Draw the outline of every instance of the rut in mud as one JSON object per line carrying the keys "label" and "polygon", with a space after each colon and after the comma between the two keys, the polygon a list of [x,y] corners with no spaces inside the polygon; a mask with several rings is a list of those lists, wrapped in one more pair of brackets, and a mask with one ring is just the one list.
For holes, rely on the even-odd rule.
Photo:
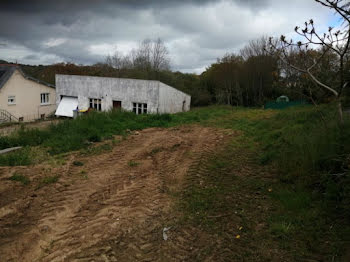
{"label": "rut in mud", "polygon": [[[0,261],[139,261],[178,261],[189,260],[195,251],[196,235],[173,225],[169,232],[170,240],[163,241],[162,231],[164,227],[168,227],[170,222],[176,220],[174,210],[174,194],[180,192],[186,183],[186,177],[191,167],[200,165],[207,155],[222,145],[228,135],[225,131],[195,126],[165,129],[148,129],[130,136],[108,152],[93,156],[83,156],[78,153],[71,153],[65,166],[49,168],[39,165],[27,168],[19,167],[1,169],[0,202]],[[31,176],[34,182],[47,174],[49,169],[50,174],[59,176],[58,182],[39,188],[32,183],[26,187],[7,179],[16,172]],[[73,161],[83,162],[83,166],[73,166]]]}

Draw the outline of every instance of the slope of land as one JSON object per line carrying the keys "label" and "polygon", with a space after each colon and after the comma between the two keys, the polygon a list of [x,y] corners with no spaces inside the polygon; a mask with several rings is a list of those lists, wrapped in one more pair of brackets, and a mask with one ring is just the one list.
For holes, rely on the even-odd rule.
{"label": "slope of land", "polygon": [[287,262],[298,261],[347,261],[346,248],[350,240],[349,211],[350,157],[350,120],[347,116],[344,126],[340,127],[335,117],[335,107],[329,105],[316,107],[298,107],[279,111],[212,106],[174,115],[136,115],[125,112],[96,113],[71,121],[62,121],[47,128],[35,129],[35,125],[0,137],[0,147],[23,146],[22,150],[0,156],[0,257],[0,261],[208,261],[283,261]]}

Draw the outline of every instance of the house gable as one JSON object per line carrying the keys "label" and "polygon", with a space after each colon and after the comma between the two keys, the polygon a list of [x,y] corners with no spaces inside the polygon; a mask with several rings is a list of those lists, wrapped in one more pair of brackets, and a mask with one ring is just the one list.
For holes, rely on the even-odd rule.
{"label": "house gable", "polygon": [[40,83],[40,81],[35,81],[27,78],[19,68],[14,67],[14,69],[10,71],[11,75],[7,76],[6,82],[1,85],[0,92],[0,109],[5,110],[13,115],[18,119],[23,118],[23,121],[30,121],[35,119],[44,118],[54,111],[56,107],[55,99],[56,99],[55,89],[50,86]]}

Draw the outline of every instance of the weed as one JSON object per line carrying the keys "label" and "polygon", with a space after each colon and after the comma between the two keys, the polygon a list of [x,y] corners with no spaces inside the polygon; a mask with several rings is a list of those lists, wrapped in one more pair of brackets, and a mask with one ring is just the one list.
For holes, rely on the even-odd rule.
{"label": "weed", "polygon": [[74,161],[73,164],[75,166],[82,166],[85,164],[83,162],[79,161]]}
{"label": "weed", "polygon": [[83,170],[79,173],[82,175],[83,179],[86,179],[84,180],[88,179],[87,171]]}
{"label": "weed", "polygon": [[290,222],[282,221],[283,222],[278,222],[272,223],[271,228],[271,232],[278,237],[285,238],[289,238],[291,233],[293,230],[294,229],[291,223]]}
{"label": "weed", "polygon": [[195,110],[187,113],[182,113],[174,115],[165,114],[161,115],[160,114],[138,115],[128,112],[109,112],[103,113],[93,112],[73,120],[60,121],[59,123],[50,125],[47,129],[42,130],[34,129],[30,129],[23,127],[17,132],[7,137],[0,137],[0,149],[15,146],[33,146],[42,145],[48,148],[49,154],[59,154],[89,147],[89,142],[98,142],[116,135],[121,135],[123,139],[127,134],[127,130],[131,131],[144,129],[150,127],[167,127],[196,122],[202,122],[229,114],[231,111],[229,107],[212,107]]}
{"label": "weed", "polygon": [[136,167],[140,165],[141,164],[135,161],[132,160],[128,162],[128,166],[132,167]]}
{"label": "weed", "polygon": [[28,185],[30,182],[29,178],[26,177],[26,176],[16,173],[14,174],[10,177],[9,176],[9,180],[13,181],[17,181],[22,183],[24,185]]}
{"label": "weed", "polygon": [[164,148],[162,147],[156,147],[152,149],[150,153],[150,155],[154,155],[164,150]]}
{"label": "weed", "polygon": [[60,176],[55,175],[57,176],[49,176],[42,178],[37,187],[37,189],[39,189],[47,185],[56,183],[57,181],[58,183],[59,177]]}
{"label": "weed", "polygon": [[114,146],[120,143],[121,141],[121,139],[113,139],[112,142],[112,146]]}
{"label": "weed", "polygon": [[85,156],[94,155],[98,155],[105,152],[111,151],[113,148],[111,144],[103,144],[101,145],[95,146],[91,146],[83,149],[81,150],[81,154]]}
{"label": "weed", "polygon": [[1,155],[0,156],[0,166],[21,166],[30,165],[32,162],[30,148],[27,147],[16,151]]}

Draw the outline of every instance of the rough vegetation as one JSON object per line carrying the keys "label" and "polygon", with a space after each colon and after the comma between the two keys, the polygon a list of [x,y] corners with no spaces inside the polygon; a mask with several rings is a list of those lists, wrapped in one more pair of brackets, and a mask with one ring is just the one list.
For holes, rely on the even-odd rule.
{"label": "rough vegetation", "polygon": [[[315,107],[308,106],[292,108],[279,111],[225,107],[208,107],[174,115],[138,116],[122,112],[92,114],[73,121],[66,121],[42,130],[21,130],[8,137],[2,137],[3,143],[26,145],[31,167],[3,167],[0,174],[4,182],[0,189],[2,197],[0,251],[11,259],[49,261],[103,259],[110,261],[172,260],[177,261],[292,261],[342,261],[350,234],[348,205],[350,201],[349,188],[349,118],[340,129],[332,105]],[[84,131],[79,145],[74,142],[76,132]],[[162,229],[169,228],[167,241],[163,240]],[[20,247],[12,254],[9,242]],[[60,133],[65,140],[65,145],[58,143]],[[19,243],[32,243],[30,248]],[[88,235],[82,228],[91,228]],[[94,126],[105,127],[98,130]],[[38,227],[41,233],[35,233]]]}

